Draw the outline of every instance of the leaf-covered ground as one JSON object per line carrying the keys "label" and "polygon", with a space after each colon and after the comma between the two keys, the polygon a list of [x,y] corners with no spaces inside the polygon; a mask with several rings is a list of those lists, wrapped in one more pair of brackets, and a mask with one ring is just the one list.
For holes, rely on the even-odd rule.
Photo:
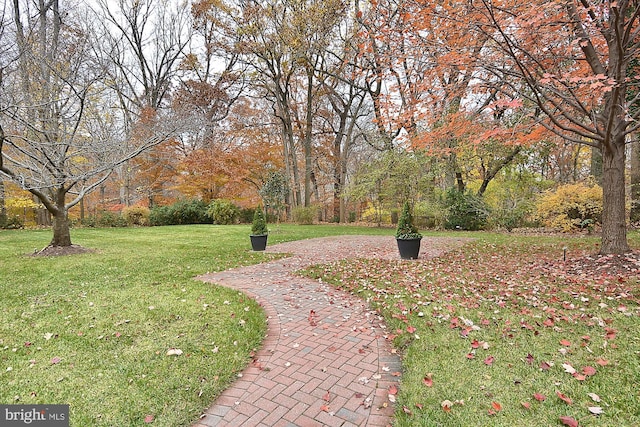
{"label": "leaf-covered ground", "polygon": [[396,426],[479,425],[506,426],[566,425],[595,426],[640,426],[640,390],[638,386],[640,367],[640,290],[637,276],[640,269],[640,256],[636,253],[618,257],[601,257],[590,254],[598,251],[591,240],[570,239],[566,242],[542,238],[518,238],[506,243],[500,240],[476,242],[432,260],[415,262],[372,260],[349,261],[314,267],[306,273],[366,298],[385,319],[389,328],[388,334],[403,357],[402,387],[397,397]]}

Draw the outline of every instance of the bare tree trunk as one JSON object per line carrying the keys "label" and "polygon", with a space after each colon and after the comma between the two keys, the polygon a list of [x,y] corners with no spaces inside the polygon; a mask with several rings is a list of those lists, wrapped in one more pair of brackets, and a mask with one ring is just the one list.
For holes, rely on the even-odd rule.
{"label": "bare tree trunk", "polygon": [[314,70],[309,66],[307,70],[307,93],[305,129],[304,146],[305,169],[304,186],[304,206],[309,208],[311,201],[312,172],[312,155],[311,151],[312,141],[313,119],[312,109],[313,85],[313,76]]}
{"label": "bare tree trunk", "polygon": [[63,189],[57,189],[55,192],[55,209],[49,209],[53,216],[53,222],[52,226],[53,236],[49,246],[71,246],[70,228],[68,218],[68,212],[65,203],[65,199],[66,191]]}
{"label": "bare tree trunk", "polygon": [[630,173],[630,196],[631,200],[630,221],[632,224],[640,221],[640,142],[637,141],[631,144],[631,155],[630,164],[631,168]]}
{"label": "bare tree trunk", "polygon": [[4,182],[5,181],[0,178],[0,226],[5,218],[6,220],[6,212],[5,191],[5,187]]}
{"label": "bare tree trunk", "polygon": [[627,241],[627,235],[625,205],[625,148],[624,141],[620,142],[615,140],[602,151],[603,171],[602,178],[603,194],[602,243],[600,254],[620,254],[630,251]]}
{"label": "bare tree trunk", "polygon": [[591,165],[590,163],[591,174],[595,180],[599,185],[603,185],[603,155],[601,150],[592,147],[591,154]]}

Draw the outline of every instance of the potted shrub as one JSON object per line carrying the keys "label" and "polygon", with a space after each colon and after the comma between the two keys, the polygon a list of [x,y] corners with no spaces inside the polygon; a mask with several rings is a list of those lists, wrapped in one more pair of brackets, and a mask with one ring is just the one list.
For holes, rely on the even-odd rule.
{"label": "potted shrub", "polygon": [[255,251],[264,251],[266,247],[267,242],[268,232],[265,218],[262,206],[258,206],[254,213],[251,232],[250,239],[251,239],[252,249]]}
{"label": "potted shrub", "polygon": [[402,212],[399,218],[395,237],[396,239],[401,259],[418,259],[422,235],[418,231],[417,227],[413,224],[413,220],[408,201],[404,203]]}

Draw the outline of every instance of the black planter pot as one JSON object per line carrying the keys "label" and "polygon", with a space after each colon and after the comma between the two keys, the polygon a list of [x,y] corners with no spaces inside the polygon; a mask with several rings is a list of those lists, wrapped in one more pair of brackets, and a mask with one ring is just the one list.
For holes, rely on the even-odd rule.
{"label": "black planter pot", "polygon": [[421,238],[411,239],[400,239],[396,238],[397,244],[401,259],[406,259],[408,260],[413,259],[417,259],[420,251]]}
{"label": "black planter pot", "polygon": [[267,239],[268,235],[250,235],[251,243],[253,251],[263,251],[266,249]]}

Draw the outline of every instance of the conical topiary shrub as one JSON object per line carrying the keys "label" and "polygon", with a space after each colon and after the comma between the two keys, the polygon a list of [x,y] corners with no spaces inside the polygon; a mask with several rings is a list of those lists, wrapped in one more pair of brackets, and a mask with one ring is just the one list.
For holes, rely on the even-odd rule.
{"label": "conical topiary shrub", "polygon": [[422,235],[418,231],[417,227],[414,225],[409,203],[408,201],[404,203],[402,212],[399,219],[395,237],[397,242],[400,255],[402,259],[418,259]]}
{"label": "conical topiary shrub", "polygon": [[262,207],[263,206],[258,206],[254,213],[250,238],[251,239],[252,249],[255,251],[262,251],[266,249],[268,233],[266,221]]}

